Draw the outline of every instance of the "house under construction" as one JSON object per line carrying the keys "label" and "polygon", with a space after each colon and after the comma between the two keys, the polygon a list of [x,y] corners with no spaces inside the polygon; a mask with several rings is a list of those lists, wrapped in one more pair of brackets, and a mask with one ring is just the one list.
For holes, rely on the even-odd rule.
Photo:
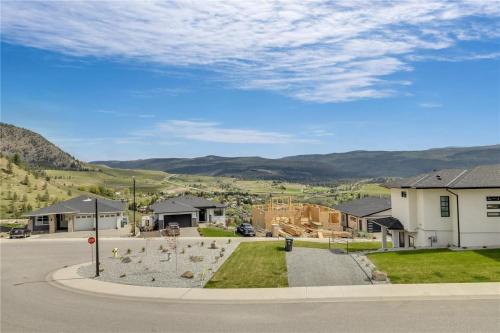
{"label": "house under construction", "polygon": [[318,237],[320,238],[333,236],[338,237],[349,237],[350,233],[343,231],[340,223],[341,213],[334,209],[320,205],[312,204],[293,203],[291,197],[272,197],[267,204],[252,206],[252,221],[254,226],[263,230],[272,232],[274,237],[278,236],[311,237]]}

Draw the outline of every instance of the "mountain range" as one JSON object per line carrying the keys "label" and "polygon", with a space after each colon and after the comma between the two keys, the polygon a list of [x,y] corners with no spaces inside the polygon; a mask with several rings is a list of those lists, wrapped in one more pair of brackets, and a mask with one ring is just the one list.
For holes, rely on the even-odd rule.
{"label": "mountain range", "polygon": [[302,155],[273,159],[258,157],[231,157],[209,156],[194,158],[156,158],[126,161],[95,161],[90,163],[105,165],[116,168],[158,170],[172,173],[187,174],[196,174],[214,176],[228,176],[252,179],[271,179],[302,182],[326,182],[349,179],[392,177],[407,177],[435,170],[450,168],[469,168],[477,165],[494,164],[500,163],[500,144],[490,146],[437,148],[419,151],[354,151],[342,153]]}

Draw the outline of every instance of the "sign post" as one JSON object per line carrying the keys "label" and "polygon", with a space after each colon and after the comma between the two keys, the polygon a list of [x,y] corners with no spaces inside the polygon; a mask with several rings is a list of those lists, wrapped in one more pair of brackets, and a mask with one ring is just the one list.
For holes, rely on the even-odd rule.
{"label": "sign post", "polygon": [[90,245],[91,251],[92,264],[94,263],[93,248],[93,246],[92,246],[95,242],[96,239],[95,238],[91,236],[92,237],[89,237],[87,241],[88,241],[89,245]]}

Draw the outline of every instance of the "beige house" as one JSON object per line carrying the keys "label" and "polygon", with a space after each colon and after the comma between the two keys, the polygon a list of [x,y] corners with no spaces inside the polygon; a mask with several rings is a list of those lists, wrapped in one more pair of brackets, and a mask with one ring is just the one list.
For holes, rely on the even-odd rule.
{"label": "beige house", "polygon": [[[87,196],[80,196],[25,214],[29,219],[29,229],[36,233],[43,233],[66,232],[95,230],[95,198]],[[117,229],[122,227],[126,206],[126,202],[98,198],[99,229]]]}
{"label": "beige house", "polygon": [[392,239],[395,247],[444,247],[448,246],[467,247],[500,246],[500,164],[490,166],[479,166],[469,170],[451,169],[437,171],[404,180],[390,185],[391,195],[392,217],[390,221],[379,220],[379,223],[387,223],[385,229],[392,234]]}

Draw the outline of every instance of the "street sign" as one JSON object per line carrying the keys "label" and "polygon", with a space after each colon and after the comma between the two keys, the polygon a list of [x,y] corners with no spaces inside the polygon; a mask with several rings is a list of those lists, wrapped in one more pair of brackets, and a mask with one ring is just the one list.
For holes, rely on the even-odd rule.
{"label": "street sign", "polygon": [[88,242],[90,245],[94,244],[96,239],[94,238],[96,237],[90,237],[88,238]]}

